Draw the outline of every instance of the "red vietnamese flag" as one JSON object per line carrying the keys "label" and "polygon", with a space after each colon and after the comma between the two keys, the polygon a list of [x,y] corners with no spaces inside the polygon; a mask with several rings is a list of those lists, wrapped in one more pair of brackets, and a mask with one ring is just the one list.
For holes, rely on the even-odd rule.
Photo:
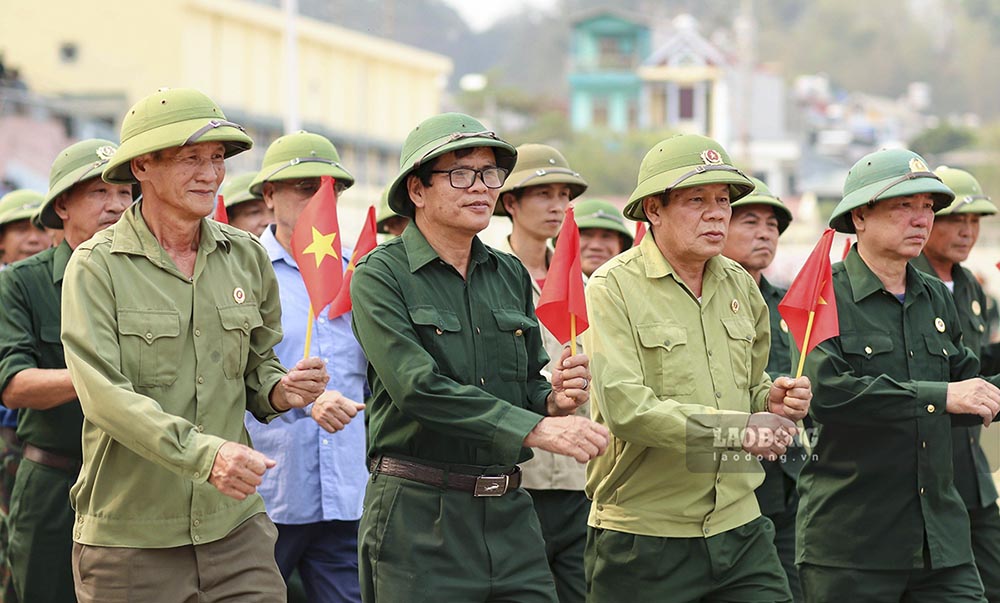
{"label": "red vietnamese flag", "polygon": [[[835,231],[829,227],[824,232],[816,246],[792,283],[785,296],[779,304],[779,312],[786,322],[803,357],[820,342],[839,335],[839,321],[832,279],[830,253]],[[814,313],[811,330],[806,342],[811,313]]]}
{"label": "red vietnamese flag", "polygon": [[568,207],[557,241],[556,246],[536,309],[536,315],[550,332],[563,344],[573,339],[571,332],[571,315],[576,317],[576,336],[588,328],[586,304],[584,294],[584,285],[580,254],[580,237],[572,207]]}
{"label": "red vietnamese flag", "polygon": [[842,255],[842,260],[846,259],[846,258],[849,253],[853,243],[852,237],[848,236],[845,240],[845,244]]}
{"label": "red vietnamese flag", "polygon": [[328,318],[332,319],[351,311],[352,305],[350,294],[350,285],[357,261],[377,246],[377,232],[376,211],[374,206],[370,206],[363,226],[356,243],[349,263],[346,269],[342,286],[330,306]]}
{"label": "red vietnamese flag", "polygon": [[217,200],[212,218],[220,223],[229,224],[228,218],[224,202],[224,198],[222,194],[217,195]]}
{"label": "red vietnamese flag", "polygon": [[292,233],[291,242],[292,253],[304,282],[314,313],[317,314],[335,298],[341,287],[343,272],[339,226],[336,210],[337,199],[334,187],[334,179],[324,175],[321,180],[321,186],[300,214]]}
{"label": "red vietnamese flag", "polygon": [[646,229],[644,221],[636,221],[636,233],[634,238],[633,247],[638,246],[646,233]]}

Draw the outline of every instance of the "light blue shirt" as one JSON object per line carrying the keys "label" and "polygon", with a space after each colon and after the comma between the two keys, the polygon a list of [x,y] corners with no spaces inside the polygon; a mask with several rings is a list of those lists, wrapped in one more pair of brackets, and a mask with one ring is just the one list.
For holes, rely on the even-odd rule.
{"label": "light blue shirt", "polygon": [[[302,524],[334,520],[359,520],[362,510],[362,501],[367,479],[365,429],[362,411],[342,430],[332,434],[325,431],[312,419],[310,406],[303,409],[291,409],[266,425],[247,414],[245,422],[255,448],[276,461],[277,466],[267,471],[258,490],[264,499],[269,516],[276,524]],[[366,358],[351,329],[351,312],[329,321],[325,307],[314,319],[310,355],[325,359],[330,379],[327,389],[335,389],[354,401],[364,402],[366,391]],[[294,258],[277,242],[270,225],[261,236],[261,241],[271,259],[279,286],[284,338],[274,349],[283,365],[290,368],[303,358],[309,299]],[[345,247],[343,253],[345,266],[352,250]]]}

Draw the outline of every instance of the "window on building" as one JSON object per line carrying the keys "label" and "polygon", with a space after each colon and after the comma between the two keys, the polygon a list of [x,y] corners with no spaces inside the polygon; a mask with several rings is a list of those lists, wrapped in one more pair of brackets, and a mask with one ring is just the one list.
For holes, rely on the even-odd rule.
{"label": "window on building", "polygon": [[592,125],[600,127],[608,126],[609,121],[608,98],[599,97],[593,99],[592,118]]}
{"label": "window on building", "polygon": [[599,39],[599,67],[606,69],[613,69],[628,68],[630,65],[629,57],[620,38],[615,36],[607,36]]}
{"label": "window on building", "polygon": [[679,95],[679,108],[678,115],[679,119],[686,120],[694,119],[695,115],[694,100],[694,89],[691,87],[682,87],[678,89]]}
{"label": "window on building", "polygon": [[59,50],[59,58],[61,63],[75,63],[78,57],[78,48],[75,42],[66,42],[61,44]]}

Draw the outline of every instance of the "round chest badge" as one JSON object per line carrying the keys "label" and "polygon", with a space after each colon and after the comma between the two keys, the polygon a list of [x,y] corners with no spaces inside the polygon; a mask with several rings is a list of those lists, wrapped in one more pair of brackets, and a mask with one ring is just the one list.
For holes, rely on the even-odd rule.
{"label": "round chest badge", "polygon": [[785,320],[781,318],[780,324],[780,328],[782,332],[787,333],[788,331],[788,326]]}
{"label": "round chest badge", "polygon": [[738,313],[739,309],[740,309],[740,304],[738,300],[737,299],[733,299],[731,303],[731,309],[733,313]]}
{"label": "round chest badge", "polygon": [[936,317],[934,323],[937,330],[942,333],[945,332],[946,328],[944,321],[940,317]]}
{"label": "round chest badge", "polygon": [[701,157],[704,163],[708,165],[716,165],[722,163],[722,159],[721,155],[717,150],[713,149],[707,149],[701,153]]}
{"label": "round chest badge", "polygon": [[233,297],[236,303],[240,304],[244,303],[246,298],[244,290],[240,287],[236,287],[233,292]]}
{"label": "round chest badge", "polygon": [[981,311],[982,311],[980,302],[977,300],[973,300],[971,303],[971,307],[974,314],[978,316],[981,315]]}

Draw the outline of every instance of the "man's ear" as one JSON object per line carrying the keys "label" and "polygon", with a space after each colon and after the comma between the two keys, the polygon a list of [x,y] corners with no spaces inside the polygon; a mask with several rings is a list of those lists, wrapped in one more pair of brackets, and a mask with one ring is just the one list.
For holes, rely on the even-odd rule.
{"label": "man's ear", "polygon": [[406,189],[410,199],[416,208],[426,208],[425,187],[418,176],[414,174],[407,175],[406,184]]}

